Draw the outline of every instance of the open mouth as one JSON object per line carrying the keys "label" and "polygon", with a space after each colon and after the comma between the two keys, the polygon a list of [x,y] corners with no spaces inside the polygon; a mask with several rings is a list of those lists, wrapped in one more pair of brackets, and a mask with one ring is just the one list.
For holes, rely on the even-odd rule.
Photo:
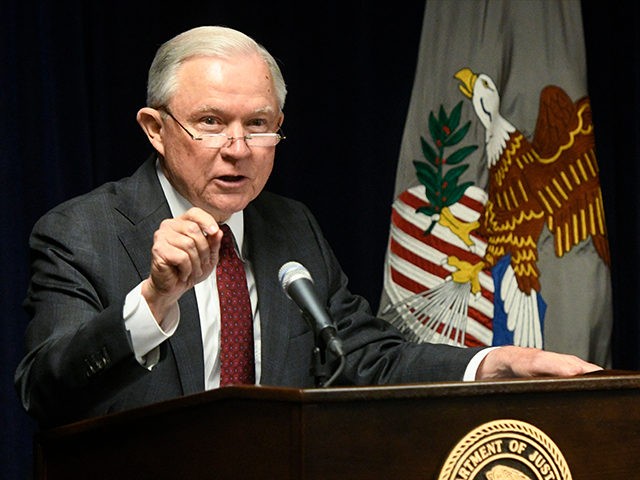
{"label": "open mouth", "polygon": [[229,182],[234,183],[239,182],[244,180],[245,178],[244,176],[236,175],[224,175],[226,176],[222,176],[218,177],[218,180],[225,182]]}

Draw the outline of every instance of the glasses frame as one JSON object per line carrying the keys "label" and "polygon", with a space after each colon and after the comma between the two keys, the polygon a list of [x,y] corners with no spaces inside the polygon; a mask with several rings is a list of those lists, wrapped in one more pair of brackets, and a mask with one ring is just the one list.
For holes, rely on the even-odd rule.
{"label": "glasses frame", "polygon": [[[237,137],[230,136],[224,133],[201,134],[200,136],[195,135],[180,122],[171,112],[167,107],[162,107],[158,110],[162,110],[168,114],[189,136],[193,141],[203,141],[207,138],[226,138],[226,142],[218,147],[204,147],[207,148],[216,149],[229,147],[236,140],[242,139],[248,147],[257,147],[266,148],[275,147],[278,143],[287,138],[282,133],[280,126],[276,132],[248,134]],[[251,140],[255,138],[265,138],[267,137],[276,139],[274,145],[264,146],[251,145]]]}

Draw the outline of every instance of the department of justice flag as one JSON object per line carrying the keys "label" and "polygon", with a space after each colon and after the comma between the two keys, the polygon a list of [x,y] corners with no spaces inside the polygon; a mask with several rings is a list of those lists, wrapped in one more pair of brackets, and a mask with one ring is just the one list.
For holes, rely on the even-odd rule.
{"label": "department of justice flag", "polygon": [[415,79],[399,156],[379,315],[401,328],[412,340],[447,343],[464,346],[517,344],[573,354],[606,367],[611,365],[610,341],[612,325],[610,256],[598,170],[593,123],[587,89],[586,63],[580,0],[471,0],[467,1],[429,0],[426,5]]}

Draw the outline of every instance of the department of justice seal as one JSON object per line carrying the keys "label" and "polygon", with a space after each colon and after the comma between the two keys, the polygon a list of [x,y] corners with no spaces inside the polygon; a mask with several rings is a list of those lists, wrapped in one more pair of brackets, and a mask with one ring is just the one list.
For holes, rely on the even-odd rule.
{"label": "department of justice seal", "polygon": [[441,470],[438,480],[572,480],[571,474],[563,455],[553,441],[545,434],[533,425],[517,420],[505,419],[486,423],[469,432],[451,451]]}

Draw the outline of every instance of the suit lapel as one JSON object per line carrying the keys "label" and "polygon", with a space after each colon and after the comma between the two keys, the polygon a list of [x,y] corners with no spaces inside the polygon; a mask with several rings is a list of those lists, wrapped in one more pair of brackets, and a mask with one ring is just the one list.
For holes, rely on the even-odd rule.
{"label": "suit lapel", "polygon": [[[155,160],[149,159],[128,181],[123,183],[119,195],[119,202],[116,209],[131,222],[119,232],[119,238],[130,257],[142,280],[149,276],[151,259],[150,254],[155,231],[163,219],[171,218],[171,213],[161,188],[155,169]],[[168,342],[175,358],[184,395],[204,390],[204,374],[202,340],[196,299],[193,288],[179,300],[180,312],[180,326]]]}
{"label": "suit lapel", "polygon": [[275,229],[271,223],[267,221],[255,206],[259,198],[245,209],[245,228],[248,245],[247,252],[252,265],[258,293],[261,331],[261,359],[262,363],[261,378],[261,384],[280,384],[283,380],[283,375],[291,327],[287,320],[291,315],[292,304],[280,287],[278,276],[279,268],[288,260],[291,253],[289,247],[291,240],[287,233],[279,229]]}
{"label": "suit lapel", "polygon": [[175,357],[183,390],[185,395],[204,391],[204,371],[202,337],[196,298],[193,288],[183,295],[179,302],[181,315],[180,326],[169,342]]}

